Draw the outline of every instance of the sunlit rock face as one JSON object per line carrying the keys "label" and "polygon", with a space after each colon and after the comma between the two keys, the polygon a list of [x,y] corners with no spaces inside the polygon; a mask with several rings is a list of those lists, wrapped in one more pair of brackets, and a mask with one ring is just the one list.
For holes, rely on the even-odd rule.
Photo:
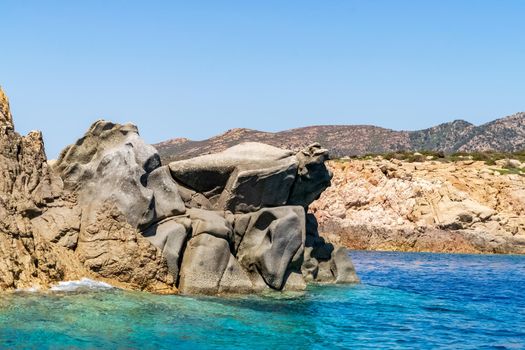
{"label": "sunlit rock face", "polygon": [[0,170],[4,174],[0,183],[0,283],[0,289],[26,288],[36,283],[45,287],[57,281],[85,277],[97,278],[122,287],[164,293],[182,292],[189,294],[255,293],[265,290],[303,290],[308,282],[345,283],[358,281],[347,252],[326,243],[317,233],[315,220],[306,214],[308,207],[330,184],[331,174],[325,166],[327,151],[314,144],[297,153],[258,143],[240,144],[223,152],[162,165],[157,150],[140,139],[137,127],[131,124],[122,125],[100,120],[94,123],[82,138],[64,149],[56,161],[47,163],[41,134],[36,131],[23,138],[15,133],[7,99],[2,92],[0,96]]}
{"label": "sunlit rock face", "polygon": [[[49,207],[59,203],[60,189],[57,185],[47,164],[41,132],[31,132],[26,136],[21,136],[15,131],[8,100],[4,93],[0,88],[0,249],[0,290],[10,290],[22,288],[45,287],[57,281],[76,277],[82,268],[66,249],[51,242],[56,237],[45,237],[34,229],[33,220],[46,214]],[[56,226],[61,226],[60,221]]]}
{"label": "sunlit rock face", "polygon": [[[418,251],[456,253],[486,253],[525,254],[525,177],[520,174],[520,169],[525,169],[525,165],[517,160],[499,160],[492,164],[468,159],[451,162],[445,162],[432,159],[416,162],[411,162],[394,159],[389,160],[379,157],[371,159],[355,159],[344,161],[329,161],[328,165],[334,174],[333,183],[309,209],[319,221],[319,231],[332,242],[344,245],[352,249],[371,250]],[[508,172],[514,170],[514,174]]]}
{"label": "sunlit rock face", "polygon": [[[88,131],[84,137],[64,150],[53,167],[63,181],[65,190],[74,192],[82,212],[77,250],[84,252],[81,257],[90,269],[112,275],[117,271],[106,267],[111,255],[92,239],[100,236],[101,216],[110,207],[119,214],[114,220],[131,227],[148,240],[165,262],[174,284],[181,292],[191,294],[243,293],[259,292],[265,289],[290,290],[305,289],[306,281],[338,283],[358,282],[347,254],[336,249],[319,237],[313,224],[307,230],[306,209],[330,184],[331,174],[324,165],[328,153],[318,145],[312,145],[297,154],[268,145],[257,143],[244,143],[221,152],[161,165],[156,150],[142,141],[135,126],[114,124],[106,121],[97,121]],[[104,234],[112,235],[112,229],[101,228]],[[123,267],[116,263],[115,269]]]}

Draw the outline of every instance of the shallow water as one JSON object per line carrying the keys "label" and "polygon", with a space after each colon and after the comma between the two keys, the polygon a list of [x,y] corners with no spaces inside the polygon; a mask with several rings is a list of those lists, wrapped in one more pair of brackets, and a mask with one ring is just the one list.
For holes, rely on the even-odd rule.
{"label": "shallow water", "polygon": [[351,254],[363,283],[356,286],[316,286],[301,294],[271,293],[267,295],[233,298],[162,296],[116,290],[39,293],[22,293],[0,297],[0,348],[96,348],[191,349],[212,348],[265,349],[410,348],[525,349],[525,257],[371,252],[356,252]]}

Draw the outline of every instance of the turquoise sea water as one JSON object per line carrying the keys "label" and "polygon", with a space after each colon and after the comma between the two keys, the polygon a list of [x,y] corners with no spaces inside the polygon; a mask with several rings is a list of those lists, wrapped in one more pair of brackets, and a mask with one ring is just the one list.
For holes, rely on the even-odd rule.
{"label": "turquoise sea water", "polygon": [[356,286],[316,286],[301,294],[271,293],[267,295],[231,298],[164,296],[114,290],[38,293],[20,293],[0,297],[0,348],[129,348],[152,349],[330,349],[367,348],[432,349],[436,348],[497,349],[525,349],[525,256],[492,256],[367,252],[357,252],[351,254],[363,283]]}

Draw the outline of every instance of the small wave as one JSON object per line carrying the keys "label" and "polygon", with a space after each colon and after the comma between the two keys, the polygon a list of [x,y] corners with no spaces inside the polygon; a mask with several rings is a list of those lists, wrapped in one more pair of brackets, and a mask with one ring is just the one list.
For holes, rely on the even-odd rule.
{"label": "small wave", "polygon": [[20,293],[32,293],[40,291],[40,287],[31,287],[27,288],[20,288],[15,290],[15,292]]}
{"label": "small wave", "polygon": [[92,280],[88,278],[81,278],[80,280],[72,281],[64,281],[60,282],[56,285],[50,288],[51,291],[55,291],[66,292],[82,290],[102,290],[115,288],[108,283]]}

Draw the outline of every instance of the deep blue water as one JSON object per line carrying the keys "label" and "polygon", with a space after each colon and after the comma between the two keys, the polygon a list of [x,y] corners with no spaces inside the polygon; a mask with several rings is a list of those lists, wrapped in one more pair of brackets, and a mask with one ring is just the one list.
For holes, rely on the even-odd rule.
{"label": "deep blue water", "polygon": [[525,256],[496,256],[369,252],[352,252],[352,256],[363,283],[356,286],[316,286],[301,294],[270,293],[266,295],[233,298],[162,296],[116,290],[44,293],[20,293],[0,297],[0,348],[93,348],[196,349],[206,348],[229,349],[379,349],[431,349],[438,348],[459,349],[525,349]]}

